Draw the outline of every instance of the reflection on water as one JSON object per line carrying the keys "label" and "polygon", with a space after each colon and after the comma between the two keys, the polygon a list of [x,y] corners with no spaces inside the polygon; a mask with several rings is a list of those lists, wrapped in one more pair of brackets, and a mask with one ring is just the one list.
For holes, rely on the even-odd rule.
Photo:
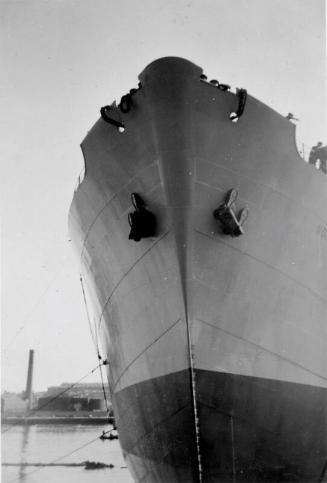
{"label": "reflection on water", "polygon": [[[2,436],[2,483],[18,482],[31,483],[78,483],[103,483],[109,480],[118,483],[132,483],[133,481],[126,467],[118,441],[102,441],[98,438],[104,429],[109,430],[110,426],[105,428],[101,425],[45,425],[19,426],[14,426]],[[80,464],[88,460],[114,465],[112,469],[107,468],[92,470],[85,470],[84,466],[67,466],[71,464]],[[57,460],[59,466],[33,466],[33,464],[48,464]],[[9,462],[12,466],[6,466]]]}
{"label": "reflection on water", "polygon": [[[30,426],[27,425],[23,427],[22,439],[21,452],[21,458],[20,462],[22,463],[26,463],[26,454],[28,446],[28,441],[30,430]],[[25,479],[26,471],[26,467],[24,466],[20,466],[19,471],[19,481],[24,481]]]}

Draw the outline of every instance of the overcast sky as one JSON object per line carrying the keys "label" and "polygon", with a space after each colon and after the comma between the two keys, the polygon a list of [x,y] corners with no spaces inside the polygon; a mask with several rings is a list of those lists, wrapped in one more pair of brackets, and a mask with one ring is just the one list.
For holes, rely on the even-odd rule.
{"label": "overcast sky", "polygon": [[[88,327],[79,280],[79,271],[67,230],[67,217],[77,177],[82,168],[83,160],[79,144],[99,116],[99,108],[122,96],[138,83],[137,75],[155,58],[169,55],[185,57],[203,68],[209,79],[216,78],[235,87],[244,87],[253,95],[284,115],[291,112],[300,118],[297,136],[309,146],[320,140],[326,143],[325,50],[325,9],[323,0],[26,0],[0,0],[1,98],[1,139],[2,253],[2,389],[20,391],[25,387],[29,348],[35,349],[34,389],[40,390],[65,381],[74,382],[96,366],[97,362]],[[98,375],[94,375],[85,381],[99,381]]]}

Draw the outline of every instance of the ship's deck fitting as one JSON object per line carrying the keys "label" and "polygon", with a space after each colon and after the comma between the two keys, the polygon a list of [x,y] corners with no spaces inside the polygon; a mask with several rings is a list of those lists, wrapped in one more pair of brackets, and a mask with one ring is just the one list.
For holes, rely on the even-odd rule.
{"label": "ship's deck fitting", "polygon": [[120,131],[125,129],[124,125],[121,121],[109,116],[108,113],[113,110],[111,106],[105,106],[100,109],[100,113],[103,120],[109,124],[113,125],[113,126],[117,127],[117,128],[119,132],[123,132],[124,131]]}
{"label": "ship's deck fitting", "polygon": [[247,93],[246,89],[237,89],[238,105],[236,112],[232,112],[230,115],[230,120],[233,122],[237,122],[242,115],[243,115],[247,99]]}

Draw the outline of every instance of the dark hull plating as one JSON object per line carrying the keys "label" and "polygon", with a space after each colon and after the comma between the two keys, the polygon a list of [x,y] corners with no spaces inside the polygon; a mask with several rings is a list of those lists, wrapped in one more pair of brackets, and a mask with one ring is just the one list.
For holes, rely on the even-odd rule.
{"label": "dark hull plating", "polygon": [[[75,193],[70,213],[70,229],[81,259],[82,273],[88,300],[92,303],[105,357],[109,359],[108,374],[121,445],[133,477],[139,483],[293,482],[314,483],[327,478],[326,390],[327,386],[327,243],[322,235],[326,229],[326,177],[300,158],[296,150],[294,125],[248,94],[244,112],[236,124],[230,121],[230,114],[238,109],[239,96],[203,81],[199,67],[181,59],[167,58],[151,63],[140,76],[142,87],[131,95],[128,110],[125,98],[122,111],[114,106],[107,113],[126,129],[120,133],[115,125],[99,119],[82,144],[87,175]],[[223,233],[213,214],[231,188],[238,189],[237,211],[247,206],[250,214],[242,236],[233,238]],[[158,221],[158,235],[136,242],[129,239],[128,213],[132,211],[131,192],[141,195]]]}
{"label": "dark hull plating", "polygon": [[[213,483],[218,481],[227,483],[240,482],[318,482],[323,473],[326,451],[326,416],[327,390],[299,384],[197,370],[199,418],[201,422],[200,436],[203,473],[203,481]],[[163,481],[172,482],[197,482],[196,453],[192,431],[193,416],[190,401],[190,393],[187,389],[190,374],[184,371],[144,382],[124,389],[115,395],[115,404],[119,409],[118,423],[122,429],[121,444],[128,461],[137,463],[137,480],[144,482]]]}

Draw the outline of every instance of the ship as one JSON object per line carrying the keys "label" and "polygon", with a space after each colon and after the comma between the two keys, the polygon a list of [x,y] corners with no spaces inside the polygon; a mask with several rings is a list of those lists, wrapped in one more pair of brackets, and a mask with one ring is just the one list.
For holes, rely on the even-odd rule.
{"label": "ship", "polygon": [[326,175],[303,160],[296,147],[295,124],[291,116],[283,116],[240,88],[235,89],[215,79],[209,81],[201,68],[189,61],[178,57],[165,57],[154,61],[140,73],[138,85],[116,102],[101,108],[98,119],[81,144],[85,165],[85,175],[75,190],[69,216],[70,232],[81,263],[81,275],[108,365],[106,367],[120,444],[129,469],[136,483],[154,483],[327,482],[327,195]]}

